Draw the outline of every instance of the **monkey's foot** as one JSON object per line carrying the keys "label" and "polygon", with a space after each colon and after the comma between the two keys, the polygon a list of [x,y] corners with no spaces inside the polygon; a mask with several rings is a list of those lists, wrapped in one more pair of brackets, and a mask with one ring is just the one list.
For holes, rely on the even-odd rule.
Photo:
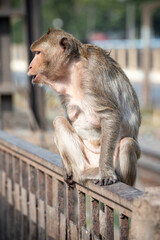
{"label": "monkey's foot", "polygon": [[96,184],[99,184],[100,186],[105,185],[110,185],[114,183],[118,182],[118,180],[117,176],[114,171],[115,170],[110,169],[106,169],[106,171],[100,174],[100,178],[99,179],[95,179],[93,182]]}
{"label": "monkey's foot", "polygon": [[64,169],[63,172],[63,176],[64,180],[67,184],[72,185],[74,184],[72,172],[67,173]]}

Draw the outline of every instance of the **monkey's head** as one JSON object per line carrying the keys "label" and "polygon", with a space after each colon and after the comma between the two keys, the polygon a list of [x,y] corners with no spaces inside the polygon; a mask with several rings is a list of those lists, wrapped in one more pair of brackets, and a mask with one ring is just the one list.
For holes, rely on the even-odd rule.
{"label": "monkey's head", "polygon": [[80,54],[79,53],[79,48],[80,50],[82,43],[81,45],[80,41],[75,38],[70,34],[63,31],[64,30],[53,29],[49,29],[47,33],[44,35],[38,40],[34,42],[31,46],[31,51],[35,53],[35,55],[32,61],[29,66],[29,68],[28,75],[33,76],[32,81],[34,83],[47,83],[48,85],[48,81],[55,81],[55,80],[63,78],[66,74],[66,70],[68,66],[74,59],[79,58]]}

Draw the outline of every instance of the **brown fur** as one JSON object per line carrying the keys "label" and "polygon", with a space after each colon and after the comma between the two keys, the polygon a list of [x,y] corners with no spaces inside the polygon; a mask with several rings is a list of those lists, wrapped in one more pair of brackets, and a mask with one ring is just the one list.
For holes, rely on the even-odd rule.
{"label": "brown fur", "polygon": [[59,117],[54,121],[55,137],[55,141],[62,157],[64,169],[64,177],[70,184],[73,177],[78,180],[93,179],[101,185],[114,183],[119,179],[128,184],[133,185],[136,177],[136,167],[137,161],[140,156],[140,151],[137,140],[137,137],[141,119],[139,105],[137,97],[127,77],[119,66],[109,55],[105,50],[90,44],[83,44],[71,35],[61,30],[50,29],[48,33],[32,44],[31,50],[36,53],[34,58],[29,67],[29,75],[37,76],[33,80],[34,83],[41,83],[50,85],[52,89],[58,93],[63,106],[66,118]]}

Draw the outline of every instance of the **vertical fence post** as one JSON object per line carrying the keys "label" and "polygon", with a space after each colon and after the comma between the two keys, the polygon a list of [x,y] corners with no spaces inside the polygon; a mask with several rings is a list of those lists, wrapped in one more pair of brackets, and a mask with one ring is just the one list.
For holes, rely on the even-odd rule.
{"label": "vertical fence post", "polygon": [[113,209],[107,206],[106,209],[107,207],[107,239],[109,240],[113,240],[114,238],[114,213]]}
{"label": "vertical fence post", "polygon": [[46,217],[47,233],[47,240],[53,240],[55,236],[55,233],[56,231],[54,226],[57,225],[54,223],[57,223],[56,218],[55,220],[56,214],[53,207],[53,180],[52,176],[48,175],[46,177]]}
{"label": "vertical fence post", "polygon": [[[75,215],[74,198],[74,187],[70,186],[69,187],[66,183],[66,208],[67,214],[66,212],[67,218],[67,235],[68,239],[72,239],[73,237],[73,231],[72,231],[74,227],[73,223],[75,222]],[[77,239],[77,233],[74,232],[75,236],[74,235],[74,239]]]}
{"label": "vertical fence post", "polygon": [[86,207],[85,194],[83,192],[79,191],[78,194],[78,218],[79,234],[79,239],[82,239],[82,228],[86,228]]}
{"label": "vertical fence post", "polygon": [[23,161],[22,160],[21,169],[22,187],[21,191],[22,199],[22,226],[23,236],[23,240],[28,240],[29,238],[29,170],[29,166]]}
{"label": "vertical fence post", "polygon": [[119,219],[120,223],[120,240],[128,240],[128,230],[129,232],[128,227],[129,227],[128,224],[128,217],[122,214],[121,214]]}
{"label": "vertical fence post", "polygon": [[45,175],[42,171],[38,171],[38,239],[41,240],[45,239],[46,235],[46,231],[47,231],[46,227],[45,214],[45,209],[46,205],[45,207],[46,196],[45,192],[46,186],[45,179]]}
{"label": "vertical fence post", "polygon": [[100,230],[99,215],[99,201],[95,200],[97,199],[92,198],[91,202],[92,200],[92,229],[93,239],[99,239],[100,237]]}
{"label": "vertical fence post", "polygon": [[57,191],[57,197],[58,213],[57,211],[58,217],[57,215],[58,221],[58,225],[59,223],[57,230],[58,228],[57,239],[63,240],[63,239],[65,240],[66,238],[66,220],[64,214],[65,206],[64,208],[65,201],[64,196],[65,198],[64,193],[64,183],[58,180],[57,187],[58,188]]}
{"label": "vertical fence post", "polygon": [[30,226],[30,240],[37,239],[38,234],[37,221],[37,172],[35,167],[31,166],[29,166],[29,187],[30,191],[29,196],[29,208]]}

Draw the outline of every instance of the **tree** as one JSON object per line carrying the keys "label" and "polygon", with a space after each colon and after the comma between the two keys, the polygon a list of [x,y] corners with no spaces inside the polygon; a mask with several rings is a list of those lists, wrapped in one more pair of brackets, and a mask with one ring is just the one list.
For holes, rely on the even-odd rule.
{"label": "tree", "polygon": [[124,11],[125,13],[124,3],[119,2],[116,0],[110,0],[108,1],[104,0],[98,1],[100,0],[67,0],[69,1],[61,0],[62,1],[56,0],[43,0],[42,5],[43,27],[43,32],[46,32],[46,29],[51,26],[54,18],[61,18],[64,23],[63,29],[67,31],[72,33],[81,40],[86,39],[88,33],[94,31],[100,31],[107,32],[116,30],[117,31],[124,29],[125,25],[125,16]]}

